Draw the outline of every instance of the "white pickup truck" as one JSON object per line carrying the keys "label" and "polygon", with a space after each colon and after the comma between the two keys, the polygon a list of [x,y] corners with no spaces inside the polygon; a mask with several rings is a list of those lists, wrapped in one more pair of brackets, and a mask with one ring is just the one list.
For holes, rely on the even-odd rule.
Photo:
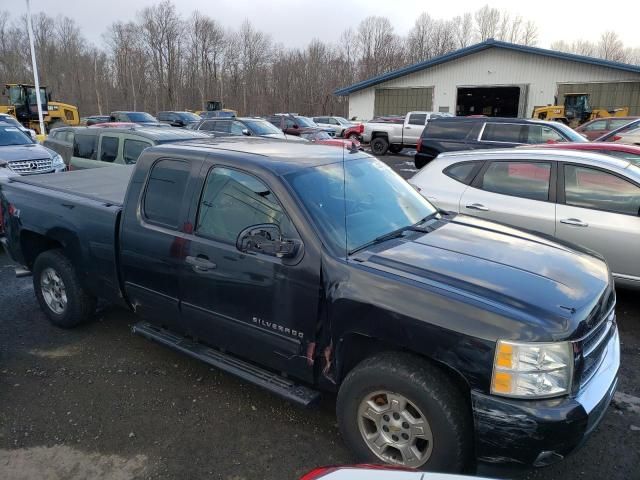
{"label": "white pickup truck", "polygon": [[402,124],[391,121],[370,121],[364,125],[363,140],[364,143],[370,143],[371,152],[375,155],[384,155],[389,151],[395,154],[399,153],[405,148],[415,148],[425,126],[430,119],[454,116],[450,113],[421,111],[413,111],[407,113]]}

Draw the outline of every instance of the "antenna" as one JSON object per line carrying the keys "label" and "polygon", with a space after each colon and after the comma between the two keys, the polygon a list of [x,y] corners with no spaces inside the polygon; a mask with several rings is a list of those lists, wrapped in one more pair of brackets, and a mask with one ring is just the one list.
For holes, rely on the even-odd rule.
{"label": "antenna", "polygon": [[347,212],[346,189],[346,171],[345,148],[342,148],[342,157],[343,179],[343,193],[344,215],[345,241],[345,259],[348,260],[349,251],[347,221]]}

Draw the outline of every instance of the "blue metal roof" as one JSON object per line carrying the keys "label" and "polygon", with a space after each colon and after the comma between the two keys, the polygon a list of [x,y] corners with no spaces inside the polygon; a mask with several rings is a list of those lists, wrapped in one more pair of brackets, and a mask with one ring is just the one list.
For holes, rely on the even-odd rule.
{"label": "blue metal roof", "polygon": [[491,39],[487,40],[449,53],[420,62],[358,82],[350,86],[341,88],[333,92],[337,95],[348,95],[354,92],[391,80],[437,65],[491,48],[499,48],[554,58],[621,70],[640,74],[640,66],[633,65],[610,61],[597,58],[556,51],[542,48],[520,45]]}

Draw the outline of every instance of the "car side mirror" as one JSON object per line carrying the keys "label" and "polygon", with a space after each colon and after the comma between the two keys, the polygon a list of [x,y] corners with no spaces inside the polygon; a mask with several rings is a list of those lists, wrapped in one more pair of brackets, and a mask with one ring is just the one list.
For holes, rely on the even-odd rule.
{"label": "car side mirror", "polygon": [[246,136],[251,136],[251,132],[247,129],[246,128],[242,130],[242,134]]}
{"label": "car side mirror", "polygon": [[185,125],[183,120],[175,120],[172,124],[172,126],[179,127],[184,127],[184,125]]}
{"label": "car side mirror", "polygon": [[242,230],[238,235],[236,241],[236,248],[243,253],[260,253],[273,256],[280,258],[289,258],[294,257],[297,253],[301,244],[299,240],[287,239],[282,238],[280,227],[277,224],[259,224],[248,227]]}
{"label": "car side mirror", "polygon": [[5,160],[0,159],[0,168],[6,168],[8,164],[9,163]]}
{"label": "car side mirror", "polygon": [[298,124],[294,124],[293,127],[294,129],[298,129],[300,128]]}

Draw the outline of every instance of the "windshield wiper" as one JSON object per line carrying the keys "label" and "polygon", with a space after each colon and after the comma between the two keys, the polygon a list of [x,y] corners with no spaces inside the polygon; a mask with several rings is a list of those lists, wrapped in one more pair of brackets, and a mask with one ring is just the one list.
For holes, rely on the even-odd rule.
{"label": "windshield wiper", "polygon": [[392,239],[401,237],[406,231],[411,231],[425,233],[429,233],[431,230],[423,228],[423,224],[439,214],[439,211],[435,211],[419,221],[411,225],[399,228],[388,233],[377,237],[370,241],[349,251],[347,255],[351,255],[372,246]]}

